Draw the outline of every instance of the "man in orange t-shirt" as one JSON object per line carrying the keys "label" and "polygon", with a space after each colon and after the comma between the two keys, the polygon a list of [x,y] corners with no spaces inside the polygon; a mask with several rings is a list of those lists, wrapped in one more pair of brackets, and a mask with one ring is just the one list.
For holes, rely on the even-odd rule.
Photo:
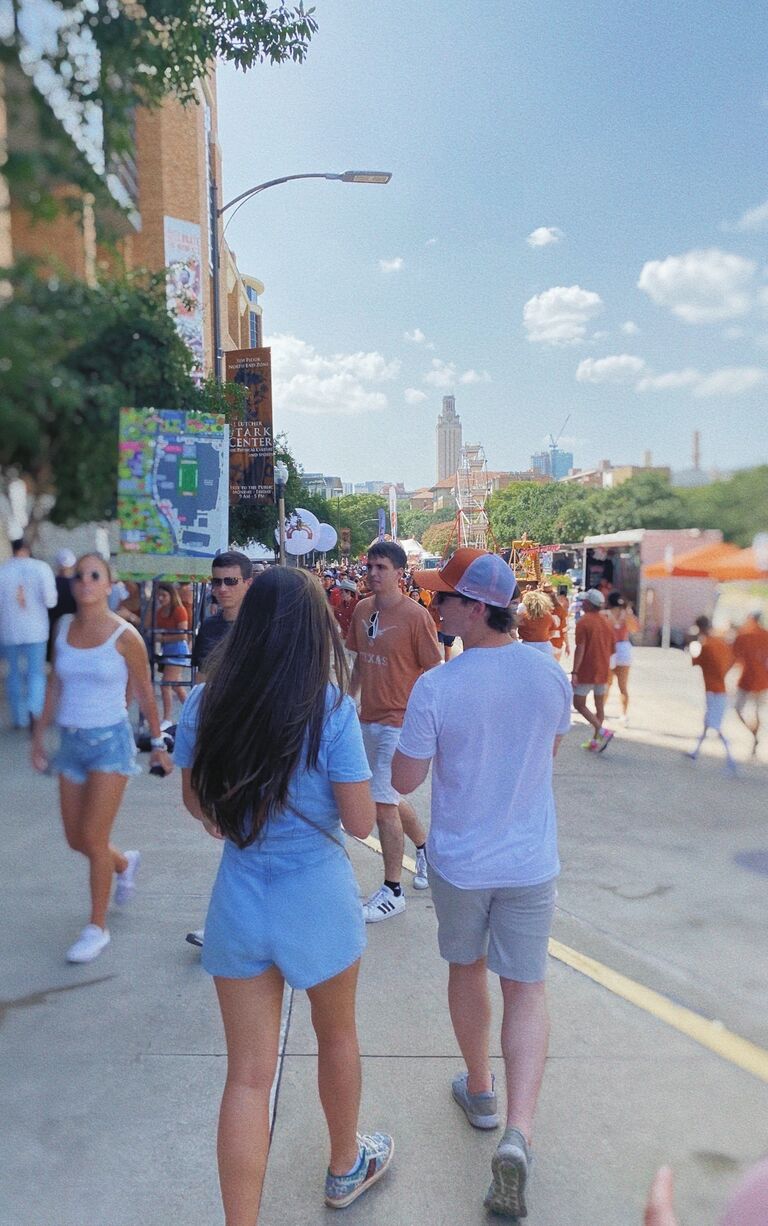
{"label": "man in orange t-shirt", "polygon": [[393,541],[377,541],[368,552],[368,583],[373,597],[361,600],[355,609],[346,641],[347,650],[356,653],[351,685],[353,697],[359,690],[361,698],[360,718],[367,757],[373,776],[371,783],[384,864],[384,884],[363,905],[366,923],[378,922],[401,914],[407,904],[401,886],[404,832],[416,846],[416,870],[413,881],[414,889],[427,889],[426,834],[411,805],[402,799],[392,786],[391,763],[398,744],[406,707],[413,685],[422,674],[443,661],[435,627],[427,609],[401,592],[400,581],[407,563],[405,551]]}
{"label": "man in orange t-shirt", "polygon": [[[585,592],[582,603],[582,615],[576,625],[572,678],[574,707],[587,721],[593,729],[593,735],[590,741],[584,743],[582,747],[594,752],[603,752],[615,734],[603,726],[605,703],[611,671],[610,661],[614,651],[614,636],[612,627],[602,611],[606,602],[603,594],[595,588]],[[591,690],[594,694],[595,712],[590,711],[586,701]]]}
{"label": "man in orange t-shirt", "polygon": [[[737,662],[741,664],[741,673],[737,683],[737,693],[735,707],[737,715],[753,735],[753,756],[757,752],[760,723],[760,711],[768,693],[768,631],[762,626],[762,615],[758,610],[748,617],[737,634],[733,644],[733,653]],[[754,722],[750,723],[745,716],[745,708],[751,701],[754,705]]]}
{"label": "man in orange t-shirt", "polygon": [[703,616],[695,620],[699,632],[698,639],[692,643],[690,649],[693,666],[701,668],[705,687],[705,708],[704,727],[695,749],[687,755],[695,762],[709,729],[717,733],[725,750],[728,770],[735,771],[735,763],[732,757],[729,744],[721,730],[721,726],[727,703],[725,679],[734,662],[730,645],[722,638],[713,634],[710,620]]}

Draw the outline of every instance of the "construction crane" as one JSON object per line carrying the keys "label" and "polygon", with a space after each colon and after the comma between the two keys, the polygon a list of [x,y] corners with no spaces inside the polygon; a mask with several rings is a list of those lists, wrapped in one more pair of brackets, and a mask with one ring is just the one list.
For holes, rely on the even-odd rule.
{"label": "construction crane", "polygon": [[564,421],[556,439],[550,432],[549,437],[549,447],[550,451],[556,450],[567,424],[571,417],[571,413],[569,413]]}

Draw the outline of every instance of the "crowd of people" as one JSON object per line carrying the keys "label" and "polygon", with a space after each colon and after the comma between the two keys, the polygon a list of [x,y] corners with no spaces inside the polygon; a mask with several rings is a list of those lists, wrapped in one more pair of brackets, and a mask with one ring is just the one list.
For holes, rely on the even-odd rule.
{"label": "crowd of people", "polygon": [[[90,863],[90,915],[66,957],[75,964],[94,960],[108,944],[107,907],[128,902],[135,892],[141,853],[116,849],[110,835],[128,781],[138,768],[127,699],[134,697],[150,729],[151,769],[161,775],[180,769],[182,804],[223,849],[204,927],[188,934],[214,981],[226,1035],[228,1062],[219,1120],[218,1165],[227,1226],[252,1226],[257,1221],[269,1146],[269,1098],[277,1064],[283,984],[307,991],[318,1045],[318,1086],[331,1146],[323,1196],[332,1209],[349,1205],[386,1174],[395,1144],[384,1130],[360,1131],[361,1069],[355,1017],[355,995],[367,924],[396,918],[408,905],[402,877],[406,837],[413,845],[413,889],[432,889],[439,954],[448,965],[447,1007],[464,1066],[452,1079],[451,1093],[469,1127],[501,1131],[484,1203],[491,1212],[514,1219],[526,1216],[535,1114],[547,1055],[549,1029],[545,974],[559,867],[552,764],[575,707],[592,731],[584,749],[603,753],[614,734],[605,727],[605,698],[614,674],[626,717],[634,615],[619,593],[590,589],[581,599],[571,648],[568,593],[545,580],[522,591],[500,555],[460,547],[439,570],[409,569],[401,546],[386,540],[372,544],[364,563],[316,571],[257,567],[236,549],[213,558],[210,581],[214,613],[189,585],[160,583],[150,604],[126,584],[116,591],[108,564],[99,554],[60,558],[61,583],[21,545],[0,572],[0,639],[9,662],[8,697],[14,724],[32,727],[32,765],[58,774],[61,817],[67,843]],[[725,673],[740,663],[737,710],[757,741],[760,698],[768,689],[768,633],[753,616],[729,645],[700,618],[694,664],[702,668],[707,694],[705,729],[721,730]],[[383,883],[361,904],[343,833],[365,839],[375,827],[382,848]],[[504,1006],[500,1037],[506,1084],[505,1110],[489,1065],[491,1038],[489,973],[499,979]],[[429,834],[407,798],[432,772]],[[671,1191],[661,1179],[647,1222],[672,1223]],[[162,714],[158,711],[147,641],[163,664]],[[53,619],[51,668],[44,681],[50,610],[62,610]],[[45,731],[57,723],[59,747],[49,760]],[[176,725],[173,759],[163,729],[172,719]],[[190,667],[197,683],[188,693],[184,680]]]}

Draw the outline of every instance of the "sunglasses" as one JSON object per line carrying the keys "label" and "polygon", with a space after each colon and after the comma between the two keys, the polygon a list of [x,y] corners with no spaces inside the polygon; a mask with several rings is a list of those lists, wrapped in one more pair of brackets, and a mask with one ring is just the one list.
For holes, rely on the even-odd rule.
{"label": "sunglasses", "polygon": [[88,579],[95,581],[99,580],[104,577],[100,572],[96,570],[89,571],[91,572],[76,571],[73,576],[74,580],[78,582],[82,582]]}
{"label": "sunglasses", "polygon": [[371,616],[368,623],[367,632],[368,638],[373,641],[376,637],[378,629],[379,617],[379,612],[377,609]]}
{"label": "sunglasses", "polygon": [[219,587],[223,585],[229,587],[233,587],[239,584],[241,581],[241,577],[234,577],[229,576],[225,577],[213,577],[210,582],[213,588]]}

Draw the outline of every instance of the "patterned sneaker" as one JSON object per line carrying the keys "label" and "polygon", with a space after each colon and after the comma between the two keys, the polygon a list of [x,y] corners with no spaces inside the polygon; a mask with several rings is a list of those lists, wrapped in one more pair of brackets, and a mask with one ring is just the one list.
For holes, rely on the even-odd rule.
{"label": "patterned sneaker", "polygon": [[527,1216],[527,1207],[525,1201],[525,1188],[532,1161],[532,1157],[524,1137],[518,1129],[507,1128],[492,1160],[493,1179],[484,1202],[485,1208],[494,1213],[514,1218],[521,1218]]}
{"label": "patterned sneaker", "polygon": [[599,735],[599,739],[597,743],[597,752],[602,753],[614,737],[614,732],[605,728],[602,728]]}
{"label": "patterned sneaker", "polygon": [[116,905],[123,905],[130,901],[136,890],[136,877],[141,861],[141,856],[139,850],[132,850],[125,853],[128,864],[125,870],[117,875],[114,901]]}
{"label": "patterned sneaker", "polygon": [[357,1136],[360,1149],[359,1161],[353,1171],[345,1175],[334,1175],[328,1170],[325,1181],[325,1203],[328,1207],[340,1209],[346,1207],[363,1194],[380,1179],[390,1165],[394,1152],[394,1142],[392,1136],[378,1132],[370,1135]]}
{"label": "patterned sneaker", "polygon": [[588,751],[593,752],[597,751],[599,747],[600,742],[596,739],[592,739],[582,743],[581,748]]}
{"label": "patterned sneaker", "polygon": [[406,901],[404,894],[396,895],[388,886],[384,885],[363,904],[363,914],[366,923],[378,922],[395,916],[405,911]]}
{"label": "patterned sneaker", "polygon": [[192,945],[198,948],[202,948],[204,944],[204,929],[187,932],[185,940]]}
{"label": "patterned sneaker", "polygon": [[426,851],[417,849],[415,860],[415,874],[413,880],[413,888],[417,890],[423,890],[429,888]]}
{"label": "patterned sneaker", "polygon": [[452,1083],[452,1097],[463,1110],[470,1124],[474,1127],[480,1129],[493,1129],[498,1127],[499,1123],[497,1097],[495,1091],[495,1078],[492,1078],[492,1091],[473,1094],[468,1091],[467,1086],[468,1075],[465,1071],[454,1076]]}

